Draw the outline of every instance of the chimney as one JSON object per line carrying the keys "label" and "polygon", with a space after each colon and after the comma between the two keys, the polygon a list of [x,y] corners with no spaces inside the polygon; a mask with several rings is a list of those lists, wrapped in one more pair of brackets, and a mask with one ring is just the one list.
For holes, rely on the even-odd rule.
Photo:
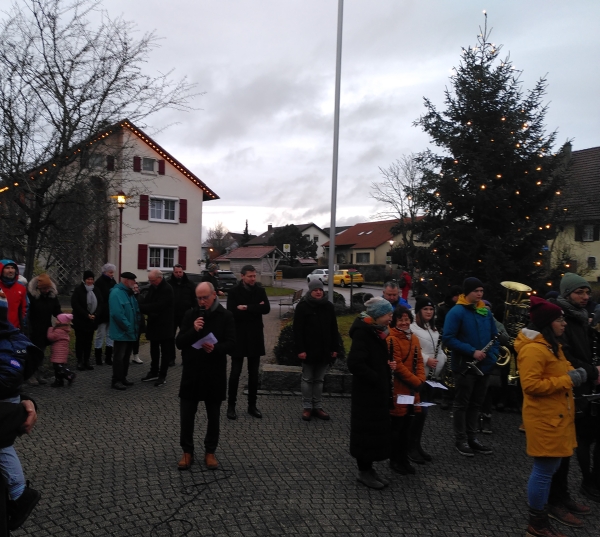
{"label": "chimney", "polygon": [[268,224],[268,231],[272,231],[272,224]]}

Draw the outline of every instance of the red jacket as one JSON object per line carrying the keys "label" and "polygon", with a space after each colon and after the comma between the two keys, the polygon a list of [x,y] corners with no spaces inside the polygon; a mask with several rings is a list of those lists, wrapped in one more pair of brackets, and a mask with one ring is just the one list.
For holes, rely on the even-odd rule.
{"label": "red jacket", "polygon": [[[8,321],[17,328],[22,329],[24,324],[23,322],[27,313],[27,288],[18,281],[19,271],[17,265],[13,261],[4,259],[0,261],[0,288],[6,296],[8,303]],[[16,269],[15,280],[11,285],[7,285],[2,279],[1,275],[3,270],[6,265],[14,265]]]}

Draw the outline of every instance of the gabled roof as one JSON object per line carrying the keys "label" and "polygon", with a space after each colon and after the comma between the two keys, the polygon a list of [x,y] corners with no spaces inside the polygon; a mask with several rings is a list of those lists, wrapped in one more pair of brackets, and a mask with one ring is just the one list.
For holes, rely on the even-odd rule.
{"label": "gabled roof", "polygon": [[[335,230],[336,235],[352,227],[353,226],[337,226],[336,225]],[[329,227],[325,227],[324,229],[323,227],[323,232],[329,236],[331,236],[330,233],[331,228]]]}
{"label": "gabled roof", "polygon": [[[276,227],[273,227],[260,235],[254,238],[247,243],[248,246],[253,245],[267,245],[270,238],[276,230],[283,228],[285,226],[280,226]],[[309,228],[313,226],[321,231],[324,231],[312,222],[307,224],[295,224],[296,227],[302,232]]]}
{"label": "gabled roof", "polygon": [[[168,162],[199,188],[203,191],[203,201],[209,201],[220,197],[214,192],[200,179],[143,131],[127,119],[125,119],[117,123],[102,130],[89,138],[73,147],[65,154],[55,159],[65,162],[74,162],[86,148],[88,148],[121,130],[126,129],[142,141],[162,159]],[[34,179],[48,172],[51,167],[56,165],[54,161],[50,161],[30,172],[29,171],[30,179]]]}
{"label": "gabled roof", "polygon": [[588,220],[600,220],[600,207],[596,194],[600,188],[600,146],[572,152],[572,161],[568,176],[563,187],[561,205],[568,208],[566,219],[579,221]]}
{"label": "gabled roof", "polygon": [[[342,232],[336,235],[335,242],[336,248],[344,246],[346,247],[370,249],[378,247],[384,243],[394,238],[390,231],[390,229],[400,222],[398,218],[391,220],[377,221],[357,224]],[[329,241],[322,246],[329,247]],[[411,221],[407,218],[404,223]],[[423,217],[417,217],[418,220]]]}
{"label": "gabled roof", "polygon": [[221,260],[244,259],[261,259],[271,254],[275,251],[280,254],[279,250],[274,246],[245,246],[236,249],[227,254],[224,254],[215,259],[216,261]]}

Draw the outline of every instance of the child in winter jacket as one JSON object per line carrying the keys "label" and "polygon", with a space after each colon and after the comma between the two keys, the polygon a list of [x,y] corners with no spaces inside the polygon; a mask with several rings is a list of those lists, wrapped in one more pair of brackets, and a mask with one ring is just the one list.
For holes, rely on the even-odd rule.
{"label": "child in winter jacket", "polygon": [[57,317],[57,323],[48,329],[47,338],[51,343],[51,361],[53,365],[55,374],[55,380],[51,387],[63,387],[65,378],[68,381],[69,385],[75,380],[76,374],[74,373],[65,366],[68,360],[70,337],[72,314],[59,314]]}

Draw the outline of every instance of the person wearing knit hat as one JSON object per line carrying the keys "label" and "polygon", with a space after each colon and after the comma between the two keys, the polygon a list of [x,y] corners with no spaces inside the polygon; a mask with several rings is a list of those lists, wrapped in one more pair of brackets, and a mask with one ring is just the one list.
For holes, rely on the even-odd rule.
{"label": "person wearing knit hat", "polygon": [[377,319],[388,314],[392,314],[393,310],[392,306],[388,301],[383,298],[379,297],[375,297],[365,302],[366,314],[373,319]]}
{"label": "person wearing knit hat", "polygon": [[[599,367],[594,365],[595,359],[593,342],[597,336],[589,322],[589,315],[586,307],[590,298],[590,285],[585,279],[574,273],[565,273],[560,284],[560,296],[552,301],[563,310],[566,327],[561,341],[566,358],[574,368],[584,368],[588,379],[575,389],[575,397],[581,400],[581,395],[593,393],[599,378]],[[596,408],[593,403],[579,409],[575,423],[577,439],[577,458],[583,478],[580,489],[583,495],[600,504],[600,450],[592,448],[593,444],[600,445],[600,424],[597,416],[592,415]],[[569,459],[567,456],[553,478],[549,501],[550,508],[559,509],[571,501],[568,481]]]}
{"label": "person wearing knit hat", "polygon": [[51,356],[50,360],[53,366],[54,370],[55,379],[51,387],[63,387],[66,379],[70,386],[77,376],[67,366],[70,343],[71,322],[74,315],[61,313],[57,317],[57,323],[47,331],[47,337],[51,344]]}
{"label": "person wearing knit hat", "polygon": [[[514,347],[518,354],[518,367],[523,396],[522,418],[527,440],[527,454],[535,459],[528,483],[529,525],[526,535],[558,535],[549,524],[549,516],[562,523],[574,527],[580,527],[584,524],[576,515],[590,513],[590,508],[571,499],[568,490],[568,462],[579,443],[579,436],[576,432],[574,390],[583,385],[587,378],[586,370],[581,367],[574,369],[563,353],[563,348],[559,343],[564,333],[566,324],[560,306],[533,295],[531,299],[531,324],[517,335]],[[547,416],[555,416],[556,420],[548,420]],[[558,485],[565,488],[557,489]]]}
{"label": "person wearing knit hat", "polygon": [[293,325],[294,345],[295,352],[302,364],[301,388],[302,396],[302,420],[309,421],[313,415],[322,420],[329,420],[331,416],[323,409],[322,397],[324,378],[329,365],[334,363],[340,349],[339,343],[340,339],[334,305],[328,301],[323,290],[323,285],[320,280],[316,279],[308,283],[309,291],[298,304],[294,313]]}
{"label": "person wearing knit hat", "polygon": [[[498,344],[493,339],[498,333],[493,316],[482,301],[484,291],[482,282],[474,276],[464,279],[463,286],[464,294],[460,295],[456,304],[446,315],[443,331],[443,344],[452,352],[450,356],[456,391],[453,406],[453,424],[456,448],[461,455],[471,457],[476,453],[491,454],[493,450],[479,441],[476,436],[479,428],[479,413],[487,393],[490,375],[497,360]],[[492,343],[485,352],[481,349]]]}

